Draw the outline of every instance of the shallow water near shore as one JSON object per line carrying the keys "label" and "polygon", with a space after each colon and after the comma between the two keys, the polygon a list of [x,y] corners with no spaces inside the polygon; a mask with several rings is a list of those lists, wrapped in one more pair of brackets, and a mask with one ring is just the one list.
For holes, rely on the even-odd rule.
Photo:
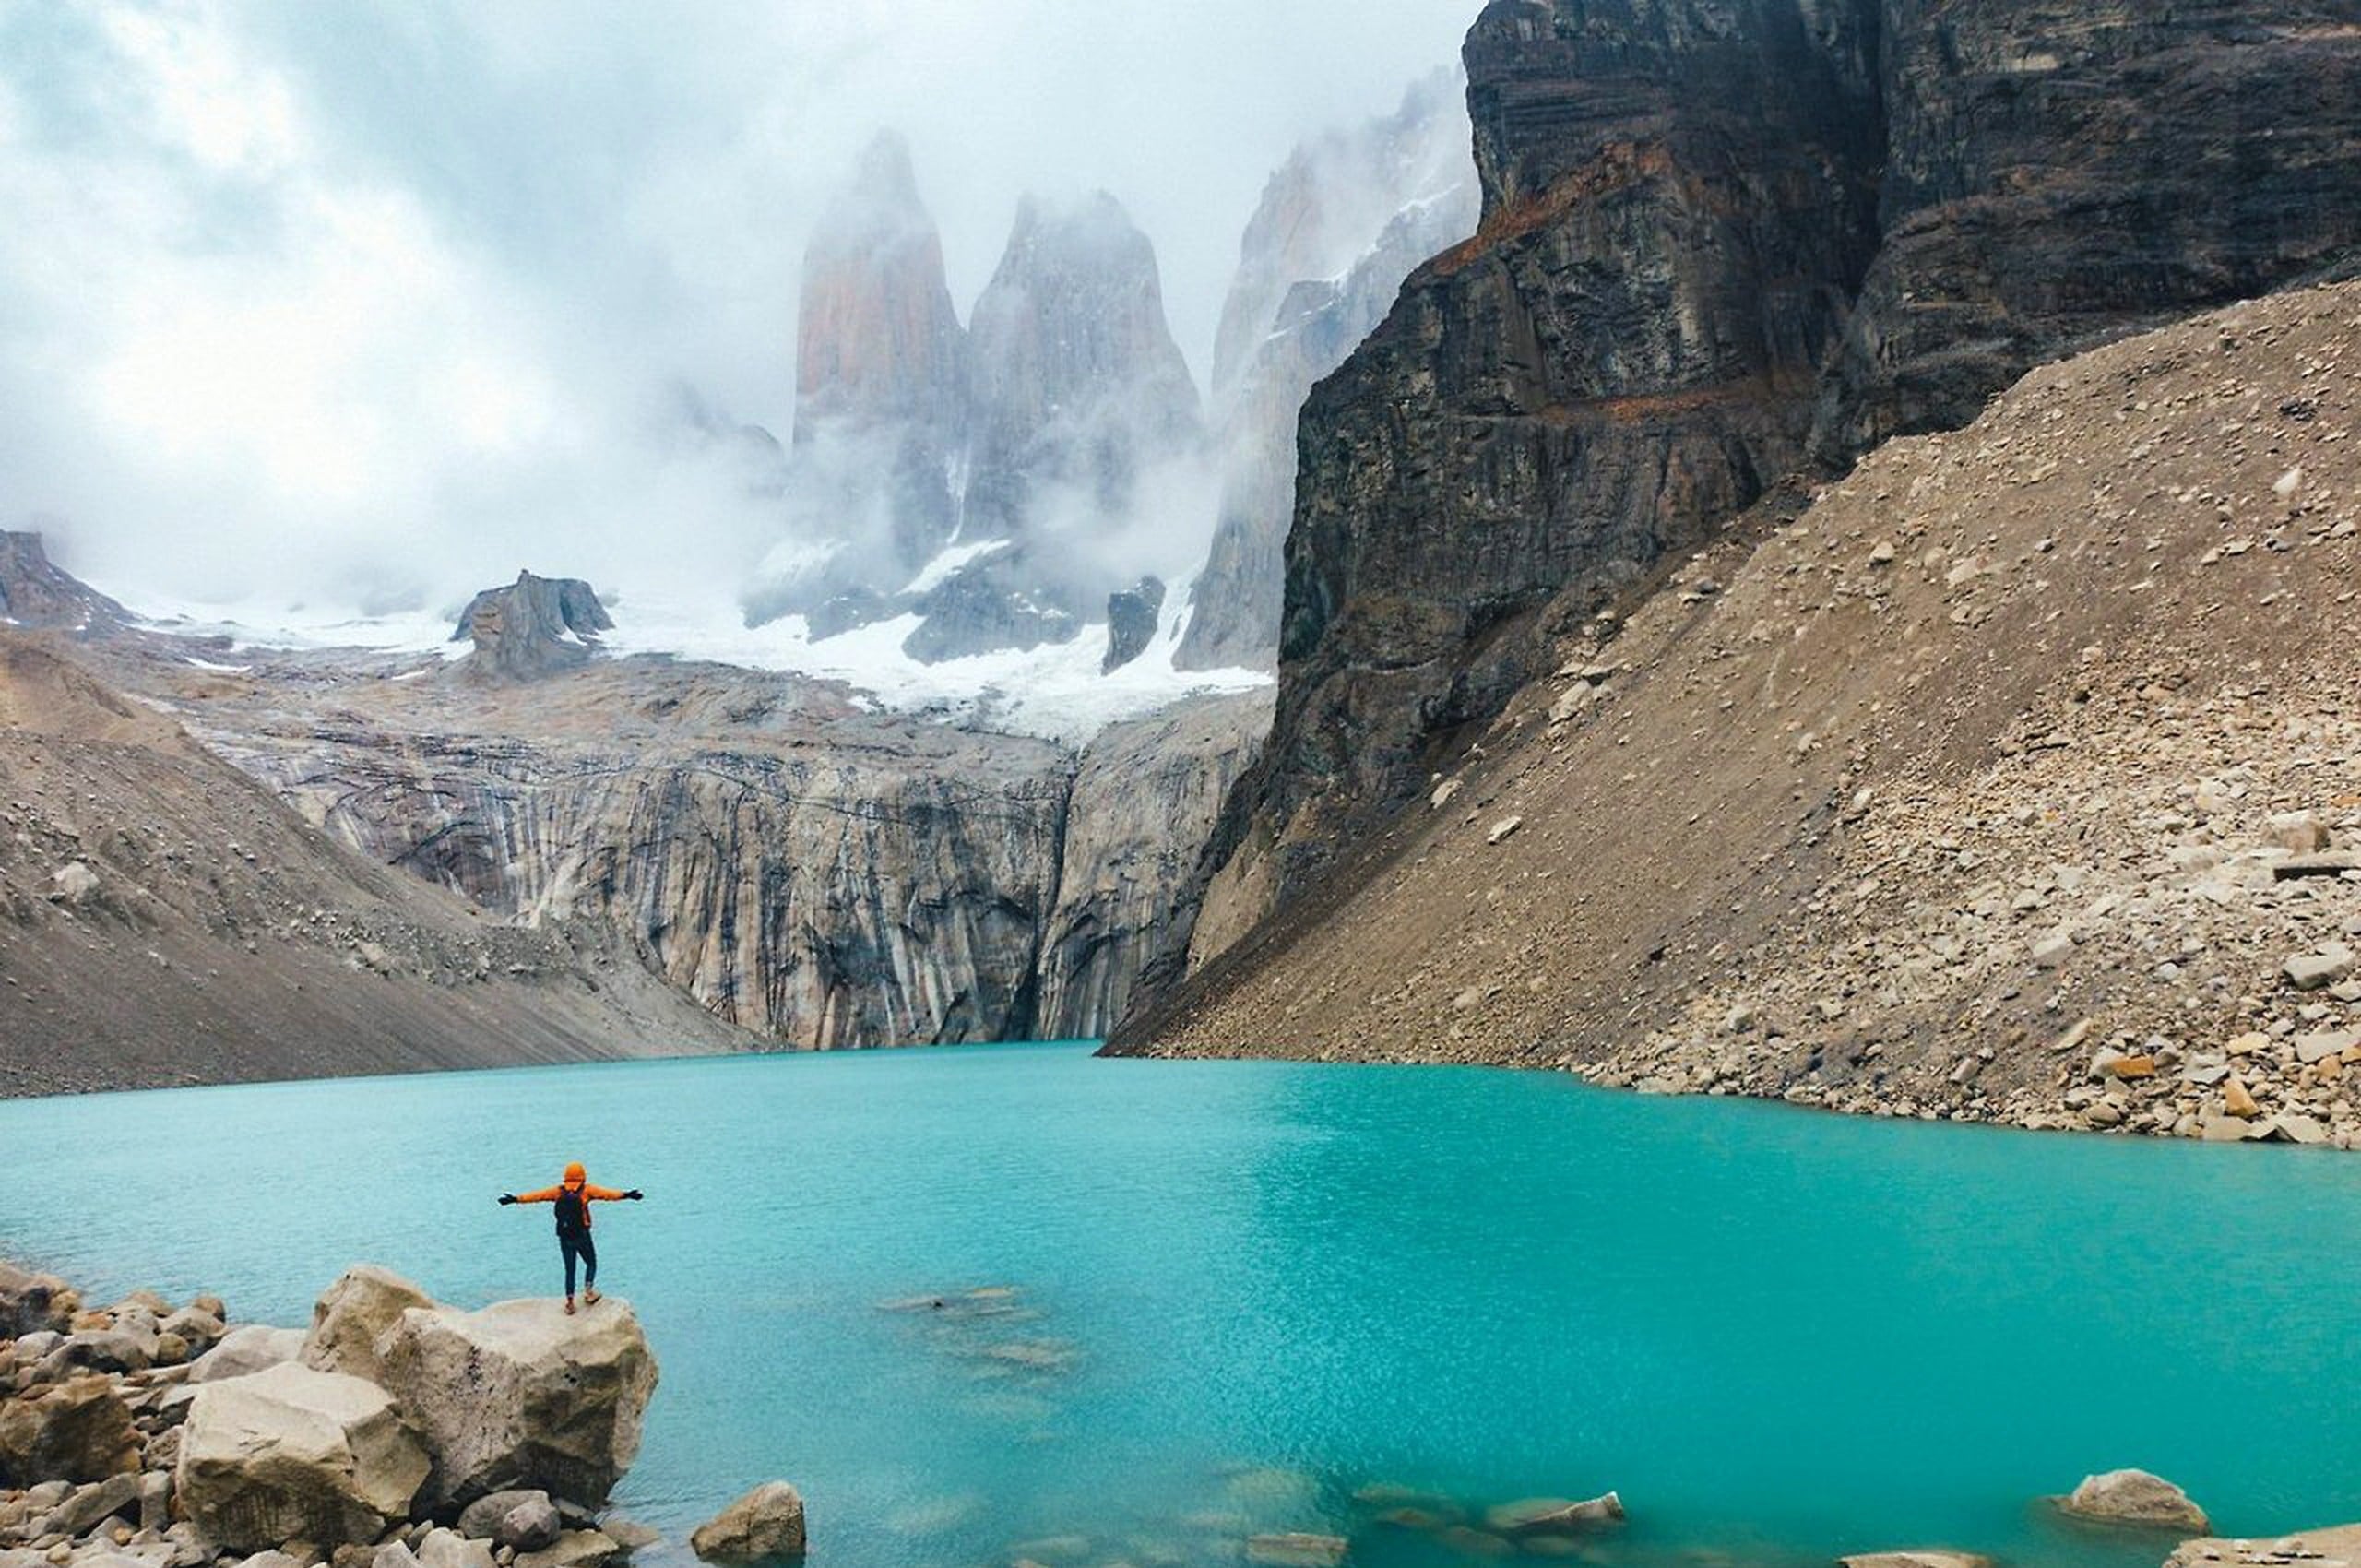
{"label": "shallow water near shore", "polygon": [[1594,1549],[1602,1563],[1821,1563],[1839,1551],[1946,1543],[2038,1564],[2155,1564],[2170,1540],[2067,1530],[2030,1501],[2098,1469],[2138,1465],[2178,1480],[2234,1534],[2361,1519],[2361,1160],[2312,1151],[2174,1145],[1842,1118],[1731,1100],[1645,1099],[1589,1089],[1561,1075],[1460,1069],[1098,1061],[1075,1045],[667,1062],[0,1102],[0,1252],[74,1277],[101,1301],[136,1287],[223,1292],[235,1317],[301,1324],[316,1292],[353,1260],[377,1260],[459,1305],[559,1289],[547,1210],[496,1207],[495,1194],[548,1184],[569,1158],[649,1200],[600,1209],[601,1283],[641,1313],[663,1367],[641,1455],[618,1503],[675,1538],[752,1483],[780,1475],[808,1496],[816,1562],[893,1568],[1000,1562],[1235,1563],[1247,1530],[1335,1530],[1373,1568],[1471,1562],[1352,1496],[1368,1486],[1411,1488],[1458,1508],[1620,1489],[1634,1518]]}

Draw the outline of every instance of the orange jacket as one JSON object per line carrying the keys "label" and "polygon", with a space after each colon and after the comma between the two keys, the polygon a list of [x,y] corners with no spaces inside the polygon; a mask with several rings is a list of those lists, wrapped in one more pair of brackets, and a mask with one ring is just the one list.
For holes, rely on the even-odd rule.
{"label": "orange jacket", "polygon": [[581,1216],[585,1229],[591,1227],[592,1216],[589,1205],[592,1200],[617,1201],[623,1197],[623,1191],[600,1187],[584,1182],[579,1184],[564,1183],[530,1193],[517,1194],[517,1203],[556,1202],[563,1196],[570,1195],[569,1187],[578,1191],[583,1200],[580,1205]]}

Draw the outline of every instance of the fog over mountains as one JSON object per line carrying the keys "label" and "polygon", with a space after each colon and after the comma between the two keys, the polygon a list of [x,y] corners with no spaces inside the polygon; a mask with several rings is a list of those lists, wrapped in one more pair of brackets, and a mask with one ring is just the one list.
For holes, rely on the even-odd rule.
{"label": "fog over mountains", "polygon": [[[476,589],[526,568],[592,580],[615,607],[618,644],[860,673],[1002,651],[996,680],[1169,656],[1236,479],[1240,371],[1291,285],[1340,279],[1418,185],[1397,156],[1335,157],[1458,41],[1463,0],[1261,7],[1223,0],[1151,21],[1064,0],[988,6],[945,2],[919,12],[878,3],[575,26],[551,8],[352,10],[336,19],[189,6],[0,10],[0,190],[22,221],[0,244],[0,286],[19,307],[0,328],[0,522],[42,529],[57,560],[143,612],[333,638],[425,636]],[[1295,144],[1294,179],[1322,169],[1318,213],[1238,244],[1268,171]],[[1202,668],[1262,663],[1252,636],[1183,656]],[[1446,89],[1442,143],[1467,162],[1463,112]],[[1327,65],[1313,81],[1288,65],[1317,45]]]}
{"label": "fog over mountains", "polygon": [[1079,642],[1109,671],[1145,655],[1193,668],[1268,668],[1275,646],[1280,559],[1292,491],[1295,413],[1306,391],[1374,325],[1414,265],[1473,230],[1476,199],[1467,126],[1454,75],[1442,71],[1413,87],[1394,113],[1306,143],[1272,177],[1246,232],[1213,350],[1214,396],[1210,417],[1168,323],[1154,245],[1107,192],[1062,205],[1027,196],[1019,203],[1003,258],[962,327],[906,142],[889,133],[863,152],[809,247],[803,270],[795,427],[782,475],[783,527],[742,598],[750,626],[788,620],[818,642],[884,624],[901,653],[921,663]]}

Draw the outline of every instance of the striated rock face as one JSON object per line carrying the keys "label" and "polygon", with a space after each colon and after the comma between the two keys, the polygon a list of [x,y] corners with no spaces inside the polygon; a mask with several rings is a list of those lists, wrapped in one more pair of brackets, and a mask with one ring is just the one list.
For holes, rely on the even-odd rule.
{"label": "striated rock face", "polygon": [[[72,659],[33,635],[0,630],[0,966],[13,981],[0,1044],[0,1095],[597,1058],[752,1043],[655,981],[603,929],[500,929],[462,902],[331,845],[271,793],[194,741],[157,708],[228,716],[244,693],[265,707],[347,688],[294,676],[280,694],[263,681],[193,668],[189,653],[219,654],[211,644],[146,635],[76,644]],[[413,681],[399,685],[422,706],[498,692],[528,707],[539,686]]]}
{"label": "striated rock face", "polygon": [[[1237,763],[1180,754],[1202,743],[1245,749],[1249,720],[1201,731],[1177,721],[1202,709],[1228,712],[1236,699],[1204,699],[1169,710],[1169,759],[1139,759],[1138,793],[1077,788],[1076,777],[1123,729],[1077,755],[1050,742],[863,715],[828,687],[718,667],[604,661],[529,687],[342,686],[334,723],[260,703],[210,707],[206,740],[346,847],[462,894],[501,918],[530,925],[605,924],[658,976],[716,1016],[801,1048],[1002,1039],[1074,1031],[1121,1007],[1154,933],[1171,923],[1212,809],[1192,790],[1219,790]],[[1107,897],[1086,918],[1069,903],[1105,881]],[[1088,1007],[1045,1006],[1048,992],[1098,996]],[[1118,875],[1095,859],[1103,844],[1130,857]],[[1166,774],[1197,782],[1166,796]],[[1087,939],[1051,934],[1086,923]]]}
{"label": "striated rock face", "polygon": [[1198,898],[1199,853],[1228,789],[1247,766],[1269,722],[1270,694],[1259,692],[1195,702],[1103,731],[1081,758],[1064,836],[1058,901],[1048,926],[1041,961],[1040,1031],[1045,1038],[1077,1039],[1103,1037],[1121,1017],[1144,970],[1178,957],[1164,951]]}
{"label": "striated rock face", "polygon": [[1192,616],[1175,663],[1184,668],[1272,667],[1277,647],[1283,551],[1295,488],[1297,416],[1308,393],[1382,319],[1406,277],[1421,262],[1467,235],[1475,225],[1478,195],[1468,151],[1469,129],[1456,73],[1443,72],[1413,87],[1394,115],[1308,143],[1274,174],[1241,240],[1240,267],[1225,303],[1216,341],[1213,386],[1222,472],[1218,526],[1192,596]]}
{"label": "striated rock face", "polygon": [[57,568],[48,558],[40,532],[0,530],[0,623],[32,628],[77,631],[106,631],[125,626],[132,618],[124,607]]}
{"label": "striated rock face", "polygon": [[523,570],[513,586],[479,592],[462,613],[451,641],[471,640],[474,650],[461,668],[473,679],[522,681],[536,679],[562,668],[587,662],[596,649],[599,634],[612,629],[613,622],[588,584],[575,578],[543,578]]}
{"label": "striated rock face", "polygon": [[1493,0],[1469,32],[1465,54],[1484,208],[1477,236],[1416,272],[1385,323],[1306,403],[1281,637],[1281,687],[1271,744],[1224,816],[1208,918],[1236,932],[1309,884],[1358,823],[1404,802],[1443,759],[1453,732],[1492,717],[1589,614],[1815,459],[1845,459],[1887,431],[1955,423],[2035,360],[2081,338],[2284,282],[2331,264],[2361,236],[2351,105],[2361,98],[2361,38],[2346,8],[2310,0],[2172,7],[2009,3],[1973,7],[1891,0]]}

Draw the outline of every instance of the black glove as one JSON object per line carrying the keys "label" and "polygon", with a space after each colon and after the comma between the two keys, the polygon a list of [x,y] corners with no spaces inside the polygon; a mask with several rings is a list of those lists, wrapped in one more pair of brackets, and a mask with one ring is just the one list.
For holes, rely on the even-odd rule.
{"label": "black glove", "polygon": [[644,1200],[645,1195],[643,1192],[637,1189],[632,1189],[623,1193],[623,1197],[627,1200],[637,1201]]}
{"label": "black glove", "polygon": [[516,1205],[519,1200],[514,1194],[502,1194],[497,1200],[498,1204],[504,1206]]}

